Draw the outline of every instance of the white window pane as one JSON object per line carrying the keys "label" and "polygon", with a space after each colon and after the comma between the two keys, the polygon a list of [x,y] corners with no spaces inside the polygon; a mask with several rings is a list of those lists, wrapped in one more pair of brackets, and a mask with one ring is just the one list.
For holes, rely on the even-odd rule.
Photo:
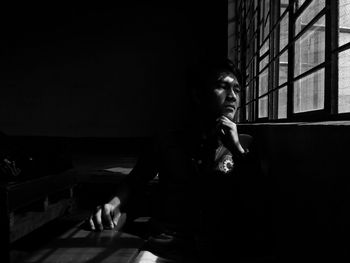
{"label": "white window pane", "polygon": [[268,16],[267,20],[264,20],[266,23],[264,27],[264,34],[263,39],[265,39],[268,35],[270,31],[270,16]]}
{"label": "white window pane", "polygon": [[264,43],[260,50],[259,55],[260,53],[260,57],[261,56],[269,50],[269,39],[267,39]]}
{"label": "white window pane", "polygon": [[324,69],[322,69],[305,77],[299,80],[294,83],[294,113],[316,110],[324,108]]}
{"label": "white window pane", "polygon": [[265,4],[264,17],[265,21],[266,19],[267,18],[270,6],[270,0],[265,0]]}
{"label": "white window pane", "polygon": [[339,0],[339,46],[343,45],[349,42],[350,42],[350,0]]}
{"label": "white window pane", "polygon": [[251,112],[250,114],[251,106],[250,105],[246,105],[245,109],[246,107],[246,120],[249,121],[250,120],[250,116]]}
{"label": "white window pane", "polygon": [[248,84],[246,87],[246,95],[245,99],[246,101],[244,102],[248,103],[250,100],[250,87]]}
{"label": "white window pane", "polygon": [[278,84],[279,86],[287,82],[288,70],[288,50],[287,50],[280,56],[279,61],[279,66],[278,64],[279,70],[279,80]]}
{"label": "white window pane", "polygon": [[260,2],[260,19],[261,17],[260,26],[260,45],[265,40],[269,33],[270,26],[269,21],[269,6],[270,2],[269,0],[265,0]]}
{"label": "white window pane", "polygon": [[301,5],[302,7],[302,4],[306,1],[304,0],[296,0],[296,9],[298,9]]}
{"label": "white window pane", "polygon": [[282,11],[282,7],[284,12],[285,9],[287,5],[288,7],[289,1],[290,0],[280,0],[281,11],[281,15],[283,12]]}
{"label": "white window pane", "polygon": [[268,117],[268,96],[265,96],[261,98],[258,100],[259,107],[258,105],[259,111],[259,118],[263,118]]}
{"label": "white window pane", "polygon": [[339,80],[338,105],[338,109],[339,113],[348,112],[350,112],[350,50],[348,50],[343,52],[339,53]]}
{"label": "white window pane", "polygon": [[259,96],[263,95],[263,94],[267,93],[268,89],[268,68],[264,70],[259,76]]}
{"label": "white window pane", "polygon": [[253,18],[254,22],[254,31],[253,29],[254,33],[257,29],[258,27],[258,18],[257,11],[254,16],[254,20]]}
{"label": "white window pane", "polygon": [[[297,19],[296,23],[295,24],[295,35],[297,35],[306,25],[310,23],[310,22],[325,6],[325,0],[313,0],[309,5],[302,13]],[[323,27],[324,25],[324,20],[323,22]]]}
{"label": "white window pane", "polygon": [[267,55],[260,61],[259,66],[259,71],[260,71],[266,67],[269,61],[269,55]]}
{"label": "white window pane", "polygon": [[287,86],[284,87],[278,90],[278,119],[282,119],[287,117]]}
{"label": "white window pane", "polygon": [[283,18],[280,23],[280,49],[278,50],[281,50],[287,45],[288,41],[288,28],[289,14],[287,13]]}
{"label": "white window pane", "polygon": [[307,30],[295,43],[295,63],[294,76],[297,76],[320,64],[320,63],[324,62],[325,54],[325,27],[321,25],[323,23],[324,25],[325,17],[323,16],[319,19],[320,23],[317,23]]}
{"label": "white window pane", "polygon": [[236,113],[235,116],[235,121],[240,122],[242,121],[241,111],[240,108],[238,108]]}

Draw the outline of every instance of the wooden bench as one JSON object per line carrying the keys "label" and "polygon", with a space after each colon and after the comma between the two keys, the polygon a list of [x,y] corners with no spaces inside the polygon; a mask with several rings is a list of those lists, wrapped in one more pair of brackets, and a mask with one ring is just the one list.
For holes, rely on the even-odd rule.
{"label": "wooden bench", "polygon": [[74,206],[74,188],[76,184],[76,179],[73,169],[62,173],[35,178],[17,182],[8,182],[0,184],[0,220],[1,236],[0,238],[2,262],[10,262],[10,252],[12,243],[18,240],[47,223],[63,215],[71,210]]}

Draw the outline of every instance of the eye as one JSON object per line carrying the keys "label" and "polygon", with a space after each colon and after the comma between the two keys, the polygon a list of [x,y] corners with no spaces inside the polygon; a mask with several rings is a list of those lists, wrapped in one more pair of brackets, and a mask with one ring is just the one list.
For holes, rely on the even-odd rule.
{"label": "eye", "polygon": [[235,93],[240,93],[241,91],[240,87],[238,86],[234,86],[233,89]]}
{"label": "eye", "polygon": [[225,82],[219,81],[218,81],[215,86],[216,86],[216,89],[227,89],[227,84]]}
{"label": "eye", "polygon": [[225,84],[227,83],[221,82],[219,85],[220,88],[224,89],[228,89],[229,87],[229,85]]}

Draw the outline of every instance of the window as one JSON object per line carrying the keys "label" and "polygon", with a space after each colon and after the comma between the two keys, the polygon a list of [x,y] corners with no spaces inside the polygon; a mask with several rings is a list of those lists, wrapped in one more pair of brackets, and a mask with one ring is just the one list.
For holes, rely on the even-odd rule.
{"label": "window", "polygon": [[338,91],[338,112],[341,113],[346,112],[350,112],[350,52],[349,48],[350,40],[350,0],[340,0],[339,3],[339,46],[341,47],[338,54],[338,61],[339,65],[338,78],[339,82]]}
{"label": "window", "polygon": [[239,113],[241,122],[253,122],[303,120],[324,120],[350,117],[350,0],[250,0],[242,1],[235,1],[236,33],[236,48],[231,52],[236,52],[234,56],[236,63],[244,74],[245,89],[243,89],[242,100]]}

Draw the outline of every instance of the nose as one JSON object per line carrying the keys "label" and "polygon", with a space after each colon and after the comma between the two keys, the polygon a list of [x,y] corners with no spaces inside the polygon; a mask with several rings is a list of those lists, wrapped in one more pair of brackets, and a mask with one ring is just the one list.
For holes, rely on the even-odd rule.
{"label": "nose", "polygon": [[235,101],[237,100],[237,94],[234,89],[233,87],[229,87],[231,88],[227,89],[226,94],[228,95],[226,95],[228,99]]}

